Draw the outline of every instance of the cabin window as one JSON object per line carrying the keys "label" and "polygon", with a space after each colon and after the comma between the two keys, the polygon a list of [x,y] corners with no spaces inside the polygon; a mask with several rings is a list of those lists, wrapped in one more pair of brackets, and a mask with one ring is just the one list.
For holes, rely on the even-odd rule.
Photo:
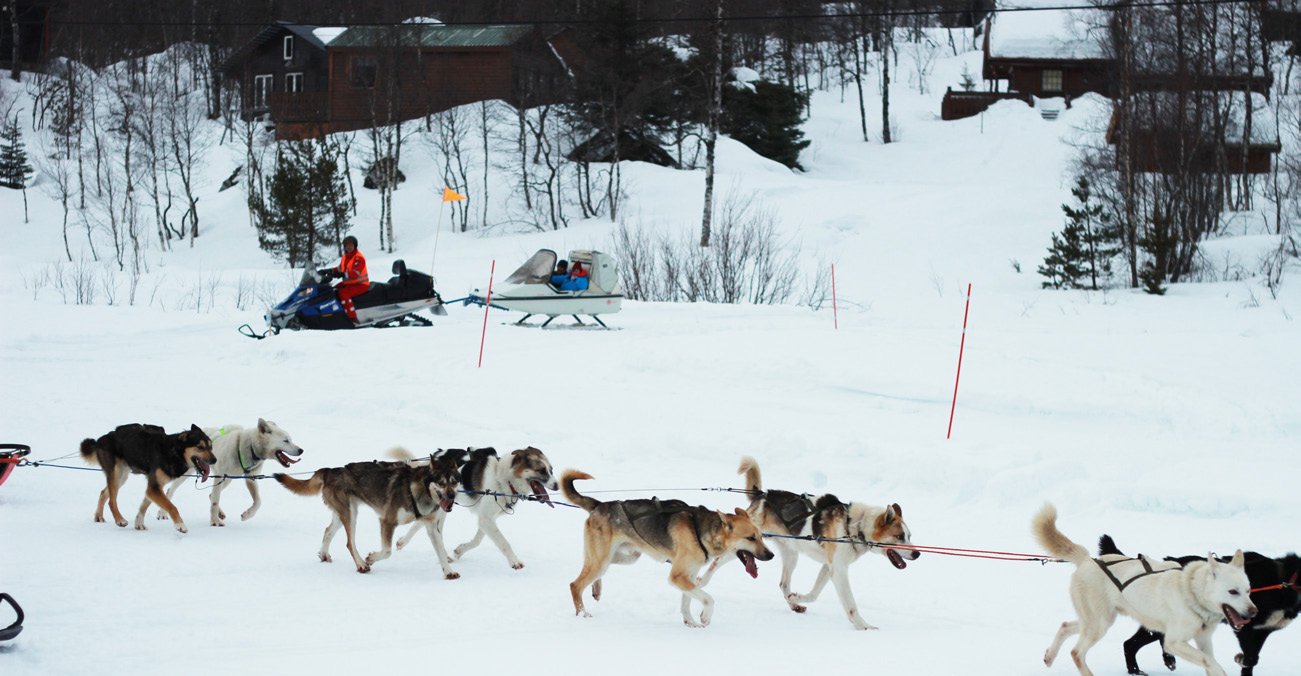
{"label": "cabin window", "polygon": [[365,89],[370,89],[375,87],[377,76],[376,60],[372,57],[352,57],[350,61],[350,83],[352,88]]}
{"label": "cabin window", "polygon": [[272,88],[273,76],[269,74],[255,76],[254,80],[253,95],[253,108],[259,109],[268,107],[268,98]]}
{"label": "cabin window", "polygon": [[1042,92],[1063,92],[1063,71],[1059,70],[1044,70],[1042,73]]}
{"label": "cabin window", "polygon": [[283,43],[283,59],[290,62],[294,56],[294,36],[285,36]]}
{"label": "cabin window", "polygon": [[297,73],[290,73],[286,74],[286,82],[285,91],[288,93],[301,93],[303,90],[303,73],[299,72]]}

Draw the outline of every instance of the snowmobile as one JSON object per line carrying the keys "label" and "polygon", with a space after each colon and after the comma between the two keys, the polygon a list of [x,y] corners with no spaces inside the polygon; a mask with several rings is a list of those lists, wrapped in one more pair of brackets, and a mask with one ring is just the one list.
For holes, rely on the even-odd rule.
{"label": "snowmobile", "polygon": [[[433,277],[407,268],[403,260],[395,260],[392,267],[393,276],[386,282],[372,281],[367,292],[352,298],[358,319],[355,323],[347,316],[334,289],[319,271],[311,268],[305,270],[298,288],[283,301],[266,313],[268,331],[274,335],[285,329],[293,330],[308,329],[330,330],[372,327],[384,328],[394,326],[432,326],[431,321],[414,313],[427,308],[435,316],[446,316],[443,300],[433,286]],[[260,337],[245,325],[239,331],[245,335],[257,338],[265,337],[265,333]]]}
{"label": "snowmobile", "polygon": [[492,289],[490,300],[481,289],[474,289],[466,300],[466,304],[489,305],[500,309],[521,311],[527,314],[514,324],[526,326],[525,321],[535,315],[545,315],[549,318],[539,326],[545,327],[559,315],[571,315],[584,327],[578,315],[588,315],[603,327],[608,328],[597,315],[619,312],[624,295],[619,277],[617,260],[611,255],[591,250],[574,250],[569,253],[570,262],[581,262],[588,271],[589,288],[580,290],[560,290],[549,283],[557,261],[557,253],[548,249],[541,249],[507,278],[501,287]]}

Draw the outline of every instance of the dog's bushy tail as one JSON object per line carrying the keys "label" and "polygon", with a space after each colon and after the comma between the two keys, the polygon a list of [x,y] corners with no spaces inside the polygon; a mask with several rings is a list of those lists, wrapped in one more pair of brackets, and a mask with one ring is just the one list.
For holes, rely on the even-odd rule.
{"label": "dog's bushy tail", "polygon": [[98,464],[98,448],[97,443],[94,439],[86,438],[80,443],[80,453],[83,459],[88,462]]}
{"label": "dog's bushy tail", "polygon": [[563,472],[561,483],[563,493],[567,500],[581,507],[587,512],[591,512],[602,503],[595,499],[579,494],[574,486],[574,481],[579,480],[591,480],[593,477],[583,472],[571,469]]}
{"label": "dog's bushy tail", "polygon": [[317,495],[321,492],[323,485],[323,479],[325,469],[317,470],[308,480],[300,480],[283,473],[277,473],[273,475],[274,479],[290,491],[298,495],[305,496]]}
{"label": "dog's bushy tail", "polygon": [[760,498],[763,491],[760,472],[757,462],[753,457],[747,456],[743,456],[739,467],[737,473],[745,476],[746,485],[746,489],[752,499],[756,499]]}
{"label": "dog's bushy tail", "polygon": [[1055,506],[1047,502],[1035,516],[1032,522],[1032,531],[1040,546],[1048,550],[1051,555],[1069,561],[1078,565],[1090,559],[1088,550],[1068,538],[1056,528],[1057,511]]}
{"label": "dog's bushy tail", "polygon": [[386,456],[394,460],[405,461],[410,461],[415,459],[415,456],[405,448],[400,446],[397,446],[390,449],[386,452]]}

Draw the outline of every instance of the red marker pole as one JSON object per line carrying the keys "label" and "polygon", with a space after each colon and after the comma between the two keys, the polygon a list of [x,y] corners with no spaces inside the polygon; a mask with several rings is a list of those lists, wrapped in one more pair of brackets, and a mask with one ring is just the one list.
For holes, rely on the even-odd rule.
{"label": "red marker pole", "polygon": [[485,302],[485,317],[483,327],[483,331],[481,335],[481,344],[478,365],[481,369],[484,344],[486,337],[486,324],[490,307],[491,295],[493,279],[495,272],[495,260],[494,258],[490,272],[490,280],[487,298]]}
{"label": "red marker pole", "polygon": [[971,289],[971,285],[969,282],[966,304],[966,309],[964,309],[964,319],[957,374],[955,378],[955,388],[949,424],[946,439],[950,438],[954,413],[956,406],[956,399],[961,368],[962,357],[965,344],[965,336],[970,299]]}
{"label": "red marker pole", "polygon": [[836,299],[836,290],[834,269],[834,262],[831,266],[831,277],[833,296],[833,316],[835,329],[838,329],[838,315]]}

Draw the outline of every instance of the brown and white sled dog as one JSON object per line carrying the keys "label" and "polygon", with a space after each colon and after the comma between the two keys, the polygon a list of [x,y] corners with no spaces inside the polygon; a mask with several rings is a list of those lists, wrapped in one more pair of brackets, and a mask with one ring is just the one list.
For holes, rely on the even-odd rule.
{"label": "brown and white sled dog", "polygon": [[[763,490],[759,468],[755,459],[743,456],[738,472],[746,476],[746,488],[752,500],[748,512],[764,533],[791,536],[815,537],[874,542],[899,548],[890,548],[845,542],[826,541],[818,542],[811,539],[771,538],[782,558],[781,591],[791,609],[802,614],[807,608],[802,604],[816,600],[828,581],[832,582],[850,622],[859,630],[877,629],[863,620],[857,606],[848,578],[848,566],[867,552],[883,555],[898,569],[906,568],[906,561],[916,560],[920,555],[919,550],[911,549],[910,532],[898,503],[883,507],[870,506],[855,502],[844,503],[830,493],[815,498],[780,490]],[[801,552],[823,565],[809,594],[796,594],[791,591],[791,578]],[[724,561],[720,560],[704,576],[705,583]]]}
{"label": "brown and white sled dog", "polygon": [[[321,561],[330,563],[329,545],[341,526],[345,531],[348,549],[360,573],[369,572],[373,564],[390,556],[393,535],[396,527],[424,517],[435,517],[434,543],[445,578],[454,580],[460,576],[449,568],[441,539],[442,518],[452,509],[458,486],[458,477],[454,460],[446,456],[426,464],[376,461],[352,463],[340,468],[318,469],[309,480],[299,480],[278,472],[273,477],[293,493],[306,496],[320,494],[332,513],[332,521],[325,531],[319,555]],[[358,506],[363,503],[368,505],[379,514],[382,549],[362,558],[356,549],[354,531]]]}
{"label": "brown and white sled dog", "polygon": [[[690,506],[679,500],[660,501],[656,499],[602,502],[577,493],[573,481],[593,478],[582,472],[567,469],[562,478],[562,489],[566,498],[590,513],[585,526],[583,569],[570,587],[576,614],[590,618],[582,602],[583,591],[591,584],[593,600],[599,600],[601,591],[600,580],[611,563],[632,564],[643,553],[672,565],[668,581],[682,592],[681,609],[684,622],[693,628],[709,625],[714,609],[714,600],[696,580],[696,573],[713,559],[735,555],[753,578],[757,576],[756,560],[769,561],[774,555],[765,545],[762,534],[746,512],[738,508],[733,515],[700,506]],[[689,612],[692,598],[704,605],[698,623]]]}
{"label": "brown and white sled dog", "polygon": [[[461,504],[468,504],[468,508],[478,519],[478,530],[471,540],[456,547],[450,560],[455,561],[480,544],[486,534],[506,557],[512,569],[522,569],[524,565],[517,556],[496,524],[497,519],[512,512],[523,496],[531,496],[545,500],[549,499],[548,489],[557,490],[557,484],[551,464],[545,454],[539,449],[530,446],[514,451],[505,458],[499,458],[494,448],[487,447],[474,449],[441,451],[459,456],[461,483],[460,489],[470,494],[462,496]],[[410,541],[422,524],[427,530],[434,527],[428,520],[415,523],[398,541],[397,545],[400,550]]]}
{"label": "brown and white sled dog", "polygon": [[136,530],[145,530],[145,514],[150,504],[157,504],[169,513],[177,530],[182,533],[189,532],[175,506],[162,489],[167,485],[184,477],[191,467],[206,481],[215,458],[209,437],[196,426],[176,434],[167,434],[162,427],[148,424],[129,424],[120,426],[96,439],[83,439],[79,451],[85,461],[97,463],[106,475],[107,487],[101,491],[94,518],[95,522],[103,522],[103,508],[107,501],[117,526],[124,527],[128,524],[118,508],[117,497],[120,488],[132,473],[146,475],[147,489],[135,520]]}
{"label": "brown and white sled dog", "polygon": [[1239,549],[1227,565],[1211,560],[1191,563],[1181,568],[1177,562],[1109,555],[1091,558],[1087,549],[1067,538],[1056,527],[1057,510],[1048,503],[1033,518],[1032,529],[1037,542],[1053,556],[1072,562],[1077,567],[1071,578],[1070,595],[1079,620],[1063,623],[1045,654],[1045,664],[1051,666],[1064,640],[1077,633],[1080,637],[1070,653],[1082,676],[1093,676],[1084,659],[1088,650],[1100,640],[1113,623],[1118,613],[1128,615],[1145,627],[1165,634],[1163,645],[1167,652],[1203,667],[1209,676],[1225,676],[1225,672],[1212,657],[1211,635],[1223,619],[1239,630],[1258,611],[1249,598],[1250,584],[1244,569],[1244,555]]}
{"label": "brown and white sled dog", "polygon": [[[203,428],[211,440],[213,452],[217,460],[213,468],[214,483],[211,493],[210,525],[224,527],[226,515],[219,507],[220,496],[225,487],[235,480],[230,478],[257,474],[266,460],[273,458],[286,468],[299,461],[294,459],[302,455],[303,449],[294,443],[289,434],[273,422],[259,418],[257,426],[251,429],[233,424],[218,428]],[[253,505],[241,515],[241,520],[248,520],[254,516],[260,507],[260,497],[256,479],[248,478],[245,484],[253,500]],[[175,481],[166,489],[169,500],[181,483]],[[159,510],[158,519],[167,519],[167,511]]]}

